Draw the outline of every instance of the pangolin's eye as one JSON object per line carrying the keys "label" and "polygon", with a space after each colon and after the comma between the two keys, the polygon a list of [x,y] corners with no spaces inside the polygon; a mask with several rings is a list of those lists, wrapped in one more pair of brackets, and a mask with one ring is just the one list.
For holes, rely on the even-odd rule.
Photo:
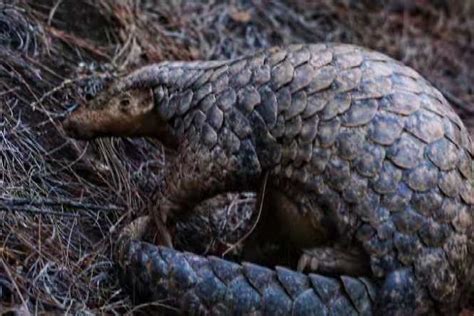
{"label": "pangolin's eye", "polygon": [[128,107],[130,104],[130,100],[128,99],[124,99],[120,100],[120,106],[123,107]]}

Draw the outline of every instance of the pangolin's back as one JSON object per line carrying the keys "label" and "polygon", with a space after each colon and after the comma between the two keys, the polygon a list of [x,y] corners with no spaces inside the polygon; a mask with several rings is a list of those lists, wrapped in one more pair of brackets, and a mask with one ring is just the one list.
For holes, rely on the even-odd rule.
{"label": "pangolin's back", "polygon": [[[464,290],[473,265],[473,214],[474,210],[473,167],[474,145],[465,127],[441,93],[413,70],[382,54],[349,45],[331,44],[297,45],[282,49],[273,49],[218,66],[200,78],[199,89],[208,86],[209,92],[200,104],[191,113],[204,112],[204,129],[192,130],[192,134],[201,134],[211,148],[220,147],[229,152],[238,152],[245,140],[250,139],[261,167],[270,169],[277,181],[300,185],[317,194],[320,203],[336,215],[339,230],[345,234],[342,238],[356,238],[371,257],[371,265],[374,275],[380,277],[401,267],[412,267],[416,278],[428,291],[418,290],[419,295],[428,295],[438,302],[455,304]],[[216,127],[213,118],[224,116],[224,120]]]}
{"label": "pangolin's back", "polygon": [[274,98],[278,106],[276,119],[268,125],[271,134],[281,146],[281,160],[273,173],[296,184],[302,184],[320,197],[319,202],[335,214],[340,231],[356,238],[371,257],[371,265],[374,275],[380,277],[403,266],[413,268],[416,279],[428,288],[428,293],[418,290],[418,299],[427,294],[438,302],[456,304],[472,277],[473,255],[473,218],[474,208],[473,169],[474,145],[467,130],[441,93],[413,70],[381,54],[346,45],[312,46],[292,47],[286,51],[270,54],[269,60],[273,59],[271,89],[266,89],[265,103]]}
{"label": "pangolin's back", "polygon": [[[240,157],[242,170],[254,168],[269,171],[274,184],[298,186],[316,195],[319,203],[335,216],[339,231],[346,240],[356,239],[370,256],[373,274],[378,278],[403,267],[410,269],[416,280],[418,304],[420,308],[434,300],[447,311],[457,305],[471,279],[474,253],[473,221],[474,205],[473,170],[474,144],[467,130],[441,93],[413,70],[382,54],[349,45],[333,44],[316,44],[266,50],[234,61],[165,63],[158,67],[142,71],[130,78],[152,78],[149,83],[157,86],[155,93],[163,117],[169,119],[177,134],[199,143],[210,152],[224,151],[227,157]],[[217,161],[223,165],[231,161]]]}

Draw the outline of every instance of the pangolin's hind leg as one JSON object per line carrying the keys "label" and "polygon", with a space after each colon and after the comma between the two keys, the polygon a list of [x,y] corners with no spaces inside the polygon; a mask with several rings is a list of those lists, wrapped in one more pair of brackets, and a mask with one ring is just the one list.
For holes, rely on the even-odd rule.
{"label": "pangolin's hind leg", "polygon": [[[334,226],[331,222],[331,216],[310,194],[300,191],[293,186],[284,191],[270,187],[265,191],[261,189],[258,198],[257,205],[260,209],[260,219],[256,230],[245,243],[245,260],[267,265],[282,265],[297,266],[300,271],[313,272],[335,275],[368,276],[370,272],[369,257],[357,247],[342,247],[337,242],[338,237]],[[269,245],[279,245],[281,250],[270,252]],[[272,262],[271,257],[272,252],[279,261]]]}
{"label": "pangolin's hind leg", "polygon": [[254,262],[268,266],[274,266],[279,265],[296,267],[302,249],[325,245],[330,239],[328,225],[322,225],[322,214],[319,208],[313,206],[305,194],[291,187],[284,191],[271,186],[265,188],[261,186],[257,195],[256,212],[258,214],[255,228],[251,235],[245,240],[244,245],[243,260]]}
{"label": "pangolin's hind leg", "polygon": [[[297,261],[293,260],[295,249],[289,245],[289,241],[284,234],[284,230],[275,211],[272,199],[279,195],[279,192],[273,192],[274,188],[260,186],[255,205],[254,225],[250,234],[243,241],[243,251],[242,256],[244,261],[256,263],[267,266],[277,266],[275,265],[290,266]],[[282,204],[293,208],[293,204],[288,200],[280,201]]]}

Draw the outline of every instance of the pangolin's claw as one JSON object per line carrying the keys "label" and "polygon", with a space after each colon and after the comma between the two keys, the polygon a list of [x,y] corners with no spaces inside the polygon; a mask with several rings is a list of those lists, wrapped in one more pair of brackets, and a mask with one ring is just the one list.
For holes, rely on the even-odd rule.
{"label": "pangolin's claw", "polygon": [[330,274],[337,274],[359,276],[366,275],[370,275],[370,266],[368,257],[363,253],[359,251],[348,251],[347,249],[343,249],[324,247],[319,248],[305,249],[298,262],[298,271],[315,272]]}

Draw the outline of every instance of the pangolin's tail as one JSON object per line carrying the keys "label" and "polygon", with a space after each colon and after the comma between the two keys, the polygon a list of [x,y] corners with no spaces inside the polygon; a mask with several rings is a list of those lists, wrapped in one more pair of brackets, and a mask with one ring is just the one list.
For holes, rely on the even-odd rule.
{"label": "pangolin's tail", "polygon": [[374,300],[377,295],[377,288],[369,279],[344,276],[333,278],[315,274],[304,274],[280,267],[273,270],[250,263],[237,264],[215,257],[204,257],[136,240],[125,233],[119,241],[116,253],[123,279],[137,297],[143,300],[159,301],[163,304],[178,309],[181,313],[197,315],[245,315],[249,314],[280,315],[369,315],[373,309]]}

